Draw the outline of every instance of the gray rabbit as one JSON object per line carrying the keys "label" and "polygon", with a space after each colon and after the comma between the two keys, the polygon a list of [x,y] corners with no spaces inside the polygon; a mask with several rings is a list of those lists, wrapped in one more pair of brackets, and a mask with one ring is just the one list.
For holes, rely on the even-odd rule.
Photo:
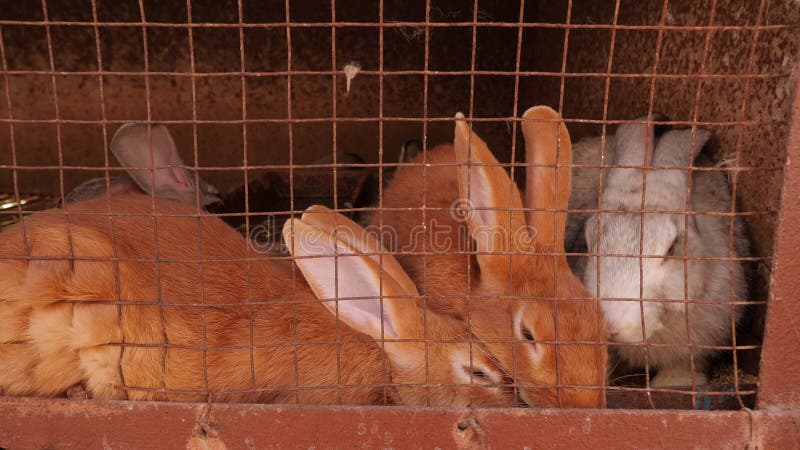
{"label": "gray rabbit", "polygon": [[[587,249],[590,254],[613,255],[572,258],[573,266],[591,293],[599,296],[606,319],[609,338],[620,358],[633,367],[644,367],[646,359],[658,372],[651,382],[653,386],[705,385],[709,358],[717,352],[713,347],[726,345],[743,309],[741,305],[731,306],[731,301],[744,301],[748,292],[742,261],[729,259],[749,256],[749,245],[739,216],[701,214],[731,212],[731,193],[726,176],[718,171],[691,171],[691,195],[687,204],[690,171],[686,169],[712,135],[708,129],[674,129],[655,134],[653,124],[658,118],[637,118],[641,123],[622,124],[615,135],[606,138],[603,165],[669,167],[676,169],[647,169],[645,182],[641,168],[605,168],[600,209],[624,212],[590,214],[584,222],[579,214],[571,214],[566,235],[568,251]],[[573,174],[574,183],[569,209],[597,209],[599,169],[575,168]],[[575,164],[600,165],[600,138],[588,138],[573,146]],[[731,219],[733,223],[733,244],[729,242]],[[695,371],[693,375],[690,356],[693,351]]]}
{"label": "gray rabbit", "polygon": [[[105,178],[96,178],[83,183],[67,194],[66,199],[68,203],[91,199],[105,193],[108,187],[112,195],[128,192],[139,192],[152,193],[158,197],[193,204],[196,200],[195,176],[193,171],[187,168],[178,154],[173,138],[166,127],[162,125],[151,125],[148,132],[148,125],[143,123],[128,123],[121,126],[116,132],[110,144],[110,149],[122,167],[126,168],[128,175],[110,175],[108,185]],[[206,206],[219,200],[218,191],[214,186],[200,179],[200,205]]]}

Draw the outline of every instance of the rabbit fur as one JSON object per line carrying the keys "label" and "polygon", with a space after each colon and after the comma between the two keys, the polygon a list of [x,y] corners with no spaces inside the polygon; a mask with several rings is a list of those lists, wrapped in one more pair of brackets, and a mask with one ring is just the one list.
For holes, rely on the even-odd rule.
{"label": "rabbit fur", "polygon": [[35,215],[1,232],[0,245],[0,390],[7,395],[59,396],[72,386],[82,382],[93,398],[110,399],[331,404],[368,404],[385,403],[463,407],[468,405],[511,406],[518,404],[505,372],[496,365],[483,344],[471,337],[464,322],[425,311],[415,288],[396,263],[380,266],[373,259],[393,260],[380,246],[370,240],[345,242],[332,236],[327,224],[338,221],[358,228],[344,217],[317,206],[286,224],[284,235],[300,270],[294,270],[291,262],[255,252],[244,237],[217,218],[184,203],[129,192],[109,199],[102,197],[65,205],[65,210]]}
{"label": "rabbit fur", "polygon": [[[718,351],[708,347],[727,345],[744,308],[740,305],[732,306],[732,302],[745,301],[747,294],[747,282],[742,261],[733,259],[749,256],[749,247],[740,216],[728,216],[733,205],[726,176],[718,171],[690,171],[686,169],[711,137],[711,131],[702,128],[667,130],[659,138],[654,132],[653,121],[645,117],[620,126],[615,136],[605,139],[605,157],[615,165],[657,167],[646,172],[646,181],[640,168],[610,168],[605,170],[599,208],[624,211],[619,213],[591,213],[584,226],[585,244],[590,253],[632,256],[589,256],[576,266],[581,270],[584,283],[591,293],[600,297],[610,341],[616,354],[632,368],[648,366],[658,371],[650,383],[654,386],[685,386],[705,384],[709,360]],[[592,171],[594,175],[584,178],[570,199],[570,209],[598,209],[598,169],[575,169],[572,177],[579,178],[581,172]],[[576,143],[576,164],[599,164],[599,138],[593,138]],[[567,236],[567,247],[578,248],[580,223],[570,217],[572,237]],[[715,260],[694,260],[690,258],[719,258]],[[728,242],[733,227],[733,242]],[[691,196],[687,194],[691,178]]]}
{"label": "rabbit fur", "polygon": [[122,167],[126,169],[128,175],[118,175],[96,178],[85,182],[71,190],[66,196],[66,202],[75,202],[103,195],[107,192],[112,196],[131,192],[145,192],[163,198],[194,204],[198,201],[202,207],[220,200],[218,189],[200,177],[197,185],[194,171],[186,167],[179,155],[174,141],[168,129],[163,125],[150,125],[143,123],[125,123],[114,134],[109,148]]}
{"label": "rabbit fur", "polygon": [[370,227],[380,233],[385,247],[395,251],[397,259],[426,297],[431,310],[467,320],[476,336],[484,341],[498,361],[513,377],[523,400],[531,406],[599,407],[604,404],[603,388],[606,375],[606,353],[603,320],[596,303],[569,269],[563,256],[563,238],[566,206],[570,190],[569,167],[554,168],[555,164],[568,165],[570,160],[569,133],[557,113],[548,107],[533,107],[523,115],[522,129],[525,133],[529,186],[524,210],[521,194],[481,138],[471,131],[462,114],[457,115],[454,143],[439,146],[416,156],[384,188],[379,210],[369,218]]}

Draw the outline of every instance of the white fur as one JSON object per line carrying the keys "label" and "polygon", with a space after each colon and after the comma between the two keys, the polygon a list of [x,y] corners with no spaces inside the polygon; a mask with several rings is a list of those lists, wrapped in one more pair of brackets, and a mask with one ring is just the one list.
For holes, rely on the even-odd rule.
{"label": "white fur", "polygon": [[[648,170],[644,204],[642,169],[604,169],[601,209],[631,212],[583,215],[571,214],[567,228],[566,243],[567,251],[597,250],[598,254],[631,255],[572,258],[571,263],[591,293],[600,296],[610,341],[624,344],[615,347],[618,355],[632,367],[643,367],[646,361],[660,372],[652,381],[653,386],[692,385],[691,357],[694,353],[694,382],[703,385],[709,357],[715,353],[714,349],[690,348],[689,344],[711,346],[725,345],[730,340],[732,325],[741,316],[741,307],[731,308],[730,302],[745,300],[747,288],[743,266],[740,261],[676,259],[664,258],[674,242],[676,257],[683,257],[685,247],[689,257],[742,257],[750,254],[740,218],[734,218],[734,238],[732,256],[729,241],[730,216],[686,215],[688,170]],[[691,156],[697,155],[710,135],[709,130],[670,130],[659,139],[653,137],[651,128],[643,124],[622,125],[617,135],[606,138],[604,165],[641,165],[646,156],[653,166],[684,167],[691,165],[690,150],[693,140],[696,146]],[[690,212],[731,212],[731,199],[727,178],[720,172],[694,171],[692,175]],[[598,204],[599,169],[573,169],[573,188],[569,209],[596,209]],[[600,138],[588,138],[573,145],[573,163],[586,165],[600,165]],[[674,211],[678,214],[647,213],[647,211]],[[665,346],[642,346],[643,342]],[[585,227],[585,241],[580,233]]]}

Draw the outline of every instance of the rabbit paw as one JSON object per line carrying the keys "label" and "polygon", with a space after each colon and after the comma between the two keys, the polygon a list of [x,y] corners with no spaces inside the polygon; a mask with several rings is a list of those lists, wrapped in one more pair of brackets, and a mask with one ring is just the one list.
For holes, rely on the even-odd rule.
{"label": "rabbit paw", "polygon": [[71,399],[88,399],[89,395],[84,384],[80,383],[69,388],[66,393],[67,397]]}
{"label": "rabbit paw", "polygon": [[[655,387],[692,386],[693,382],[692,372],[690,368],[674,367],[668,368],[660,369],[655,377],[652,378],[650,385]],[[696,385],[705,385],[707,382],[707,378],[703,372],[694,372],[694,381]]]}

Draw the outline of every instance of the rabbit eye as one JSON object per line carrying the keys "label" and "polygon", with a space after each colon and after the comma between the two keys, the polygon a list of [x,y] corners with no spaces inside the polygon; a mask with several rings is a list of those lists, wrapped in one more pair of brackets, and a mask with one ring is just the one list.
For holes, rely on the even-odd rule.
{"label": "rabbit eye", "polygon": [[667,254],[669,256],[675,256],[678,254],[679,250],[678,244],[678,239],[676,238],[673,242]]}
{"label": "rabbit eye", "polygon": [[464,366],[463,369],[466,374],[470,374],[473,381],[482,384],[486,384],[494,382],[493,378],[490,373],[486,369],[479,367],[473,367],[471,370],[469,366]]}
{"label": "rabbit eye", "polygon": [[472,372],[472,376],[480,379],[487,380],[488,380],[488,376],[483,371],[479,370],[473,370]]}
{"label": "rabbit eye", "polygon": [[535,338],[530,330],[524,327],[522,329],[522,335],[527,341],[531,342],[535,342]]}

